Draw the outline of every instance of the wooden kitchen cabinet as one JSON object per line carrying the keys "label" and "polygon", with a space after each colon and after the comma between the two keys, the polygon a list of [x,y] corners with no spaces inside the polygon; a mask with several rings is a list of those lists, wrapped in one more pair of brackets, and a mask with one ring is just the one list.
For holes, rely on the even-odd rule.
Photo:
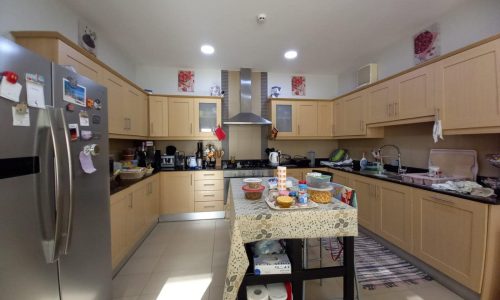
{"label": "wooden kitchen cabinet", "polygon": [[401,120],[432,116],[435,114],[435,90],[434,65],[431,64],[404,74],[393,79],[395,92],[395,103],[393,108],[396,119]]}
{"label": "wooden kitchen cabinet", "polygon": [[149,98],[149,137],[159,137],[168,136],[168,98],[163,96],[155,96],[151,95]]}
{"label": "wooden kitchen cabinet", "polygon": [[332,182],[347,186],[349,186],[349,173],[331,169],[327,170],[332,173],[333,173],[333,175]]}
{"label": "wooden kitchen cabinet", "polygon": [[485,258],[488,205],[418,189],[414,189],[415,238],[414,253],[420,259],[476,292],[481,292],[482,278]]}
{"label": "wooden kitchen cabinet", "polygon": [[182,137],[193,136],[193,122],[194,118],[193,113],[193,98],[185,98],[169,97],[168,121],[169,137]]}
{"label": "wooden kitchen cabinet", "polygon": [[216,99],[194,98],[194,132],[193,134],[197,137],[214,137],[213,130],[216,129],[220,124],[222,127],[221,112],[221,99]]}
{"label": "wooden kitchen cabinet", "polygon": [[74,67],[77,73],[89,78],[95,82],[99,82],[100,74],[103,70],[100,66],[82,54],[61,41],[58,41],[58,58],[57,63],[61,65],[70,65]]}
{"label": "wooden kitchen cabinet", "polygon": [[273,100],[271,102],[272,120],[273,125],[279,132],[277,137],[297,137],[297,128],[296,105],[295,101]]}
{"label": "wooden kitchen cabinet", "polygon": [[389,80],[375,85],[366,90],[366,99],[368,107],[367,112],[367,123],[377,123],[391,121],[396,119],[396,115],[395,111],[396,105],[396,101],[394,93],[394,80]]}
{"label": "wooden kitchen cabinet", "polygon": [[110,205],[110,218],[111,240],[111,245],[112,267],[113,269],[121,262],[128,252],[129,246],[127,243],[126,232],[127,212],[128,212],[131,194],[127,193],[128,194],[117,195],[119,196],[112,195]]}
{"label": "wooden kitchen cabinet", "polygon": [[224,180],[222,171],[212,170],[214,171],[199,171],[195,172],[195,201],[194,212],[224,211]]}
{"label": "wooden kitchen cabinet", "polygon": [[161,191],[160,214],[162,215],[182,213],[189,213],[194,211],[194,172],[192,171],[181,171],[177,172],[161,172]]}
{"label": "wooden kitchen cabinet", "polygon": [[357,192],[358,210],[358,223],[369,230],[378,234],[380,233],[379,226],[378,209],[379,205],[377,195],[377,181],[363,176],[353,175],[349,177],[349,187],[353,188]]}
{"label": "wooden kitchen cabinet", "polygon": [[413,237],[412,233],[413,223],[413,201],[412,188],[402,185],[390,183],[383,181],[376,181],[377,187],[376,195],[377,199],[376,203],[378,207],[376,207],[378,220],[375,223],[380,224],[379,235],[388,241],[411,254],[413,246]]}
{"label": "wooden kitchen cabinet", "polygon": [[145,220],[148,227],[158,222],[159,214],[160,190],[160,176],[156,176],[146,184],[146,199]]}
{"label": "wooden kitchen cabinet", "polygon": [[148,136],[148,109],[147,96],[141,91],[129,85],[127,87],[127,96],[126,109],[127,115],[130,120],[129,129],[130,134],[136,136]]}
{"label": "wooden kitchen cabinet", "polygon": [[108,123],[109,133],[116,134],[127,134],[129,126],[128,125],[128,120],[126,115],[124,102],[126,97],[125,91],[126,87],[126,83],[121,79],[110,72],[106,70],[104,70],[101,75],[100,83],[107,88],[108,106]]}
{"label": "wooden kitchen cabinet", "polygon": [[145,216],[146,214],[145,206],[146,196],[146,186],[143,182],[139,182],[132,192],[132,197],[130,197],[129,208],[126,218],[127,220],[126,234],[127,240],[127,244],[131,247],[140,239],[144,232],[146,228]]}
{"label": "wooden kitchen cabinet", "polygon": [[357,92],[335,101],[336,102],[334,124],[335,122],[335,136],[361,136],[366,135],[366,102],[367,93],[364,89],[363,91]]}
{"label": "wooden kitchen cabinet", "polygon": [[318,118],[317,120],[318,112],[318,106],[317,101],[302,101],[295,103],[297,123],[297,136],[314,137],[318,135]]}
{"label": "wooden kitchen cabinet", "polygon": [[323,137],[333,137],[333,103],[330,101],[317,101],[317,135]]}
{"label": "wooden kitchen cabinet", "polygon": [[445,134],[482,133],[500,133],[500,40],[497,39],[441,60],[435,64],[436,80],[436,93],[443,130]]}

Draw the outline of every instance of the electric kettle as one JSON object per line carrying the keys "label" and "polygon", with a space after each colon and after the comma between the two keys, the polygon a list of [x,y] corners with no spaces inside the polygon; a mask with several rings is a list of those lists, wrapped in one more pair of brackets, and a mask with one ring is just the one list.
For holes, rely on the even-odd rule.
{"label": "electric kettle", "polygon": [[269,165],[272,166],[278,166],[280,161],[280,152],[278,151],[279,152],[274,151],[269,153]]}
{"label": "electric kettle", "polygon": [[196,157],[194,156],[188,156],[186,157],[187,165],[190,169],[195,169],[197,166]]}

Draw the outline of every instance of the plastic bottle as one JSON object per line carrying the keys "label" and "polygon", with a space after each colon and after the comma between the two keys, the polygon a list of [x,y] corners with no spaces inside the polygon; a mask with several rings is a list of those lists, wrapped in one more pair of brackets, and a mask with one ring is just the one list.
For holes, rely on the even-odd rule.
{"label": "plastic bottle", "polygon": [[308,203],[308,196],[307,191],[308,187],[305,181],[300,181],[299,184],[298,200],[297,204],[301,206],[306,206]]}
{"label": "plastic bottle", "polygon": [[362,159],[360,161],[360,166],[361,170],[362,170],[366,169],[368,162],[366,158],[365,157],[365,153],[363,153]]}

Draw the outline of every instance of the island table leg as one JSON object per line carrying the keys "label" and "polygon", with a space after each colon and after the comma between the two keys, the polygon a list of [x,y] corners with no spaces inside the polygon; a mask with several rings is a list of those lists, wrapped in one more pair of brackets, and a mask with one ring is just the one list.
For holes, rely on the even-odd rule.
{"label": "island table leg", "polygon": [[343,237],[344,243],[344,277],[343,281],[344,299],[347,300],[354,300],[354,237]]}

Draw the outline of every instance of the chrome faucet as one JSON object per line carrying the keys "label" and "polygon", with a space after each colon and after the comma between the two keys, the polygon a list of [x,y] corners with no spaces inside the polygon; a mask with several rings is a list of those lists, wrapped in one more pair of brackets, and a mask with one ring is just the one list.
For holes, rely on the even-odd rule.
{"label": "chrome faucet", "polygon": [[383,172],[384,163],[383,162],[383,158],[390,157],[394,158],[397,156],[391,155],[387,155],[385,156],[381,154],[383,149],[389,147],[391,147],[397,151],[398,175],[399,174],[404,173],[403,170],[401,163],[401,155],[399,147],[393,144],[387,144],[382,146],[376,150],[372,151],[372,155],[379,161]]}

